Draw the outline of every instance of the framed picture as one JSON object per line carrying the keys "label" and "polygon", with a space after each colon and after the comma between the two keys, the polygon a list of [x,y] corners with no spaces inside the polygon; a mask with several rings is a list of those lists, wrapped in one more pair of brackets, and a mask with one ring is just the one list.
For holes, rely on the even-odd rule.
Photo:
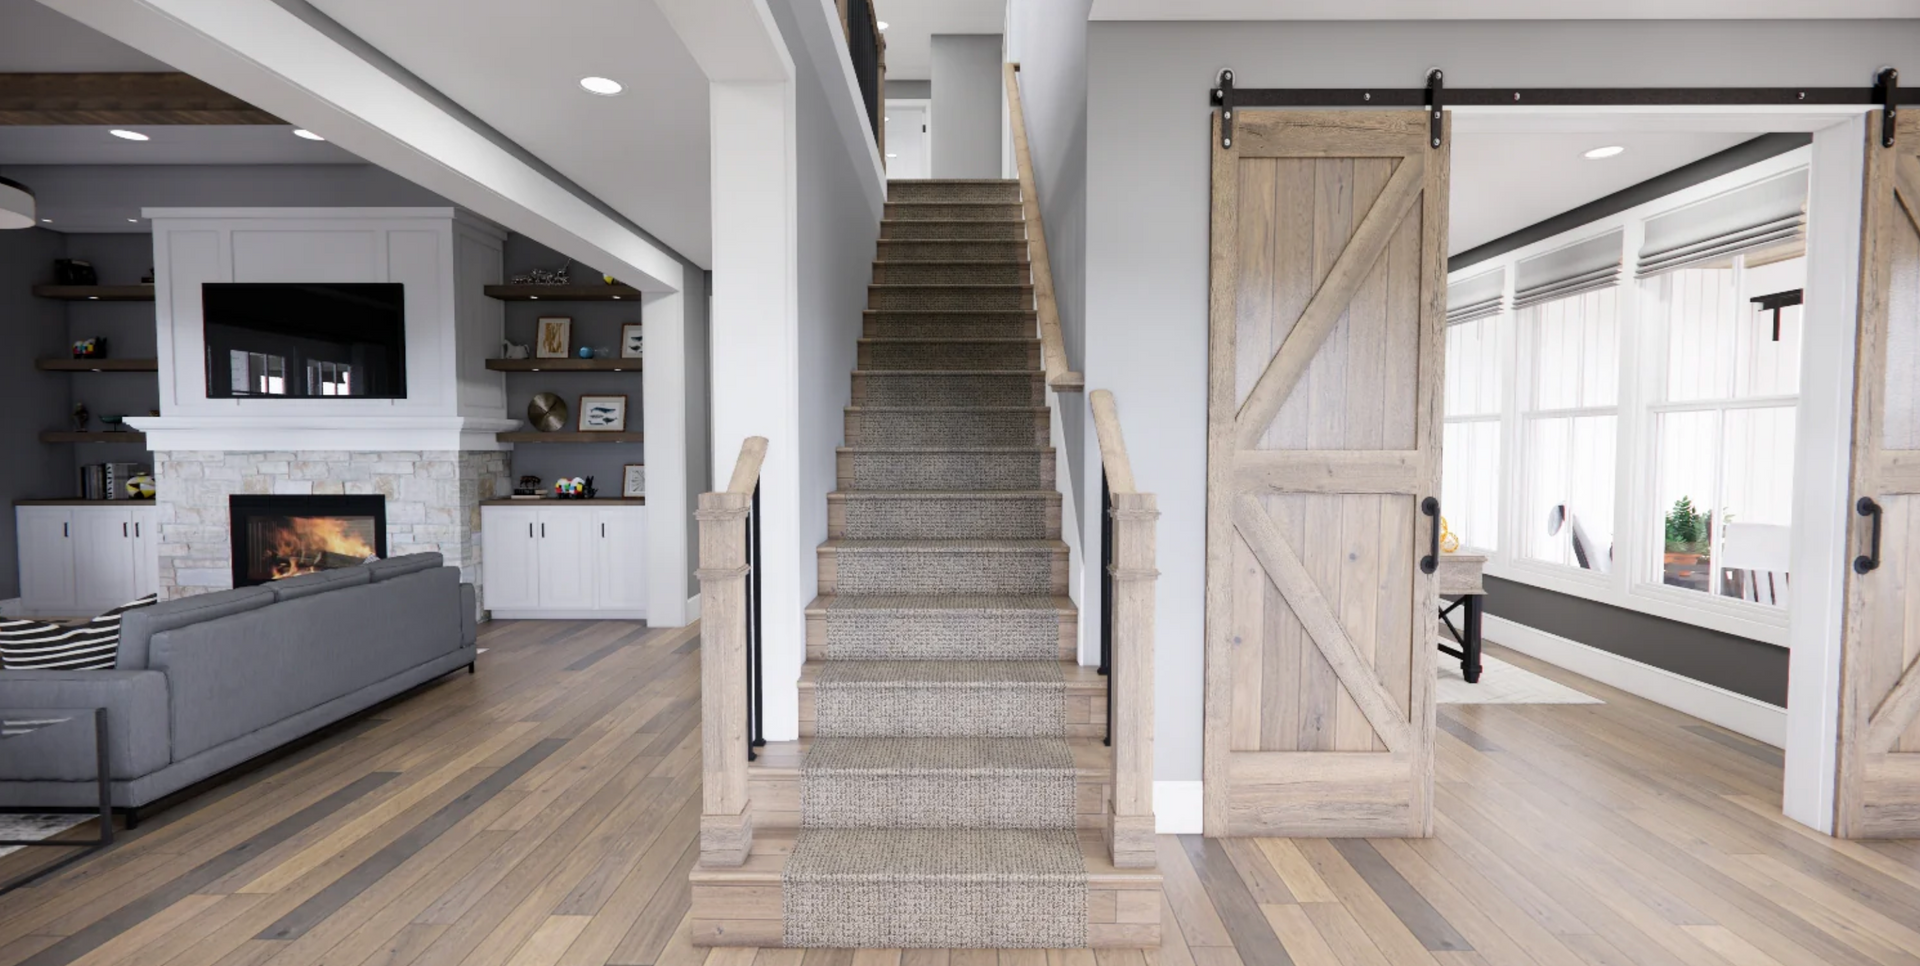
{"label": "framed picture", "polygon": [[643,324],[636,322],[623,324],[621,340],[621,358],[641,358],[643,354]]}
{"label": "framed picture", "polygon": [[645,469],[644,464],[624,464],[623,469],[623,476],[622,497],[627,498],[641,498],[645,496]]}
{"label": "framed picture", "polygon": [[579,400],[579,416],[578,429],[582,432],[626,432],[628,396],[624,394],[613,394],[599,395],[583,394]]}
{"label": "framed picture", "polygon": [[568,358],[570,352],[570,337],[571,321],[570,317],[540,317],[537,322],[535,357],[546,359]]}

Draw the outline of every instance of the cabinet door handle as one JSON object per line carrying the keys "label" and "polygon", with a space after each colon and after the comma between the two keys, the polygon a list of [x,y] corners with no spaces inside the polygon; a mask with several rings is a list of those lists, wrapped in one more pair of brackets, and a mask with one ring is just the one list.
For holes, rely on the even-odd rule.
{"label": "cabinet door handle", "polygon": [[136,538],[140,538],[140,521],[135,521],[133,525],[133,533]]}
{"label": "cabinet door handle", "polygon": [[123,538],[129,537],[129,525],[127,522],[123,522]]}
{"label": "cabinet door handle", "polygon": [[603,521],[600,525],[601,533],[601,537],[604,539],[606,536],[606,526]]}
{"label": "cabinet door handle", "polygon": [[545,539],[545,526],[543,520],[539,525],[540,538]]}
{"label": "cabinet door handle", "polygon": [[63,538],[70,537],[69,528],[69,523],[63,521]]}

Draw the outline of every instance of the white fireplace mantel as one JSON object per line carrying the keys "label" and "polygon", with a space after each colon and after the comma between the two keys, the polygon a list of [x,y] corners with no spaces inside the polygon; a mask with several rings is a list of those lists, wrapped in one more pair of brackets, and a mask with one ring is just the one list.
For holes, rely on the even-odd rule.
{"label": "white fireplace mantel", "polygon": [[391,416],[292,414],[250,416],[128,417],[125,423],[144,433],[150,451],[266,452],[339,451],[364,452],[418,451],[488,451],[512,449],[510,445],[498,443],[495,433],[519,428],[521,421],[503,418],[444,416]]}

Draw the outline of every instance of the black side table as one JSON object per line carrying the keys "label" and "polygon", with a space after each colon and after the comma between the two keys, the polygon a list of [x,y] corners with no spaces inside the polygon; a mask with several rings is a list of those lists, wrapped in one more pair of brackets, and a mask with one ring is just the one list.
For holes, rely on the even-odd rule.
{"label": "black side table", "polygon": [[105,708],[75,709],[41,709],[0,710],[0,746],[33,734],[60,727],[79,727],[78,722],[90,720],[93,730],[96,759],[95,765],[100,827],[99,836],[90,840],[0,840],[0,846],[80,848],[80,850],[53,863],[0,885],[0,896],[102,850],[113,842],[114,830],[112,817],[107,712]]}

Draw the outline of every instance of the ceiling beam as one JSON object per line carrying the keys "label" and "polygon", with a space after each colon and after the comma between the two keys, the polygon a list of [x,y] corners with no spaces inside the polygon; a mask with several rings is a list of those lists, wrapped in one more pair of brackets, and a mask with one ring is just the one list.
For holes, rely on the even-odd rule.
{"label": "ceiling beam", "polygon": [[184,72],[130,72],[126,73],[0,73],[0,125],[282,125],[286,122]]}

